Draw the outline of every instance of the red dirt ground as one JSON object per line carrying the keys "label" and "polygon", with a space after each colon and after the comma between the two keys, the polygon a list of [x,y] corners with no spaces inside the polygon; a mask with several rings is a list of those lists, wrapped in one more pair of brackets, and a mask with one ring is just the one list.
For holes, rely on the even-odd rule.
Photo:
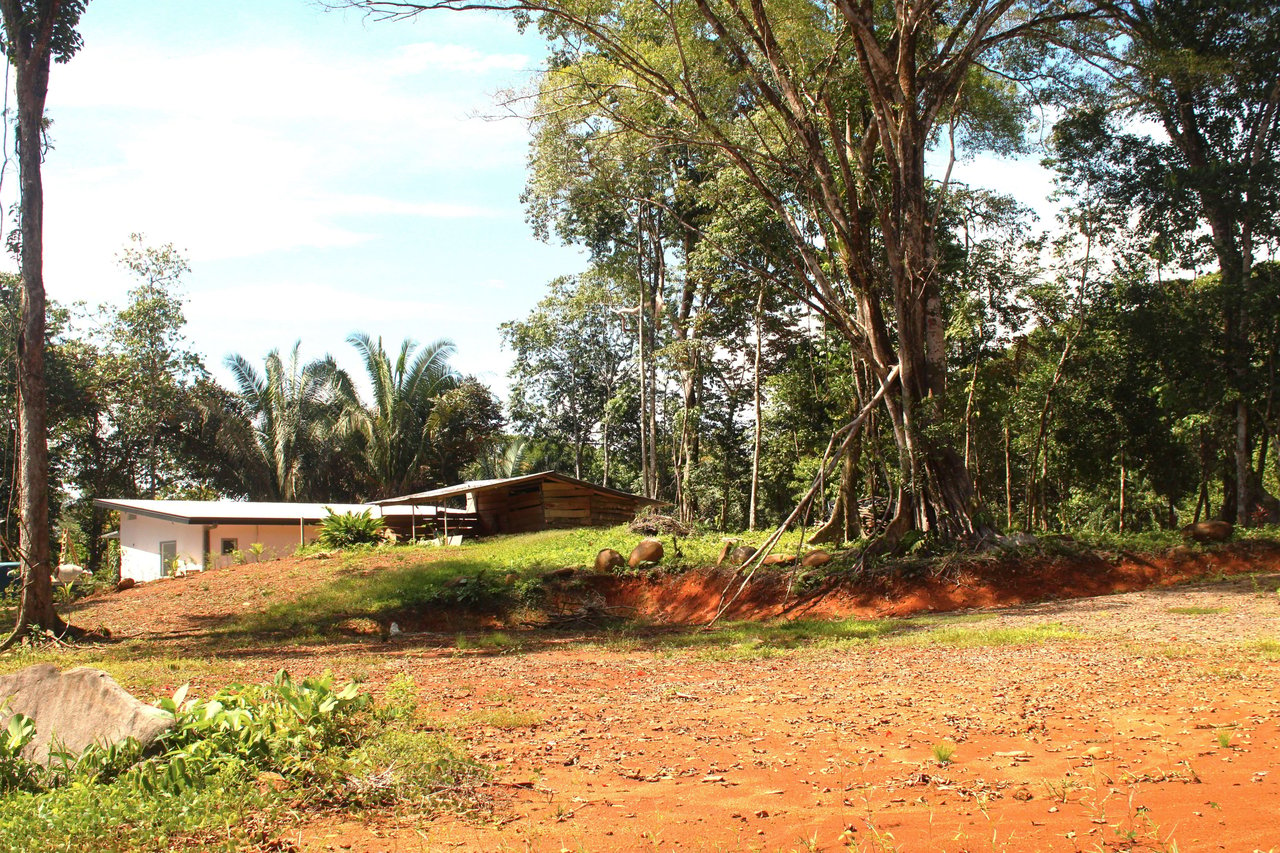
{"label": "red dirt ground", "polygon": [[[458,724],[475,757],[495,768],[494,812],[479,819],[404,813],[310,819],[285,838],[306,851],[494,850],[605,851],[657,850],[1240,851],[1280,849],[1280,547],[1258,544],[1204,554],[970,565],[900,580],[823,588],[799,598],[777,577],[747,588],[730,617],[884,616],[930,609],[997,608],[978,628],[1061,623],[1084,631],[1085,638],[1042,644],[972,647],[886,644],[776,652],[748,646],[710,652],[672,651],[645,639],[622,643],[547,631],[509,631],[517,645],[494,650],[456,649],[451,637],[418,633],[381,643],[374,638],[338,638],[327,644],[246,650],[237,657],[237,678],[265,678],[282,665],[301,675],[332,669],[341,677],[362,677],[375,694],[401,672],[412,675],[431,714]],[[75,616],[77,623],[147,640],[157,653],[201,655],[203,630],[253,606],[258,589],[299,591],[324,582],[333,573],[288,560],[226,570],[91,599]],[[588,587],[657,621],[696,622],[712,614],[731,577],[696,572],[679,578],[587,580]],[[954,743],[953,763],[939,766],[932,748]]]}

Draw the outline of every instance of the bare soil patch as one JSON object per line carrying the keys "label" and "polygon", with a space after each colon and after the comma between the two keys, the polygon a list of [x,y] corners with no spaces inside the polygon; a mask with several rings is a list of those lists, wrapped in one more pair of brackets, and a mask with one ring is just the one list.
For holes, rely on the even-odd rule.
{"label": "bare soil patch", "polygon": [[[508,643],[484,648],[476,635],[459,649],[451,635],[339,638],[318,644],[251,645],[233,655],[237,679],[265,678],[284,665],[300,676],[330,670],[363,680],[376,694],[401,673],[414,677],[428,718],[469,741],[474,756],[494,767],[493,813],[479,818],[429,817],[412,813],[329,817],[304,823],[286,840],[305,850],[951,850],[1280,850],[1280,569],[1274,548],[1250,546],[1213,552],[1086,563],[968,568],[879,583],[880,588],[826,587],[780,602],[751,587],[737,616],[895,615],[924,607],[979,608],[977,628],[1062,624],[1082,631],[1083,639],[995,646],[872,644],[787,651],[739,645],[674,650],[655,638],[512,630]],[[279,560],[89,599],[75,619],[140,638],[151,655],[211,653],[199,634],[254,605],[253,589],[269,588],[268,598],[322,584],[343,568]],[[694,621],[716,605],[728,576],[703,573],[683,578],[592,580],[586,585],[657,619]],[[195,684],[205,690],[226,679],[226,670],[212,669]],[[934,748],[954,746],[951,763],[939,764]]]}

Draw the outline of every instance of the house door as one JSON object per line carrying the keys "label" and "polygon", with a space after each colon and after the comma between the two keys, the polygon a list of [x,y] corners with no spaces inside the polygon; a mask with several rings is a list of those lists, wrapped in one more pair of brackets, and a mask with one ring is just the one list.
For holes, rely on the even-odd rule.
{"label": "house door", "polygon": [[176,541],[161,541],[159,546],[161,577],[173,576],[177,557]]}

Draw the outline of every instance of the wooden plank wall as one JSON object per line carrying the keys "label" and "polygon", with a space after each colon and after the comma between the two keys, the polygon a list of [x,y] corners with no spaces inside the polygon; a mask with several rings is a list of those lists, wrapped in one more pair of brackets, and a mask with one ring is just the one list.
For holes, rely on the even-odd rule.
{"label": "wooden plank wall", "polygon": [[538,483],[528,483],[474,493],[474,505],[483,533],[520,533],[552,528],[596,526],[610,526],[627,522],[633,519],[639,505],[636,500],[597,492],[583,486],[551,480],[545,480]]}
{"label": "wooden plank wall", "polygon": [[578,485],[548,480],[543,483],[547,527],[609,526],[628,522],[634,517],[637,507],[635,500],[598,492]]}

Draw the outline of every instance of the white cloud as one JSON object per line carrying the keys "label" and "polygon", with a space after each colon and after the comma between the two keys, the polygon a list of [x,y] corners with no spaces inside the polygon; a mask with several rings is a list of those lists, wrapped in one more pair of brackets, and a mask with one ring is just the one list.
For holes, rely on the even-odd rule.
{"label": "white cloud", "polygon": [[485,53],[468,46],[430,42],[422,42],[401,47],[394,59],[387,64],[387,68],[394,73],[411,74],[431,70],[444,70],[460,73],[484,73],[497,70],[510,71],[528,70],[532,65],[530,58],[523,54]]}

